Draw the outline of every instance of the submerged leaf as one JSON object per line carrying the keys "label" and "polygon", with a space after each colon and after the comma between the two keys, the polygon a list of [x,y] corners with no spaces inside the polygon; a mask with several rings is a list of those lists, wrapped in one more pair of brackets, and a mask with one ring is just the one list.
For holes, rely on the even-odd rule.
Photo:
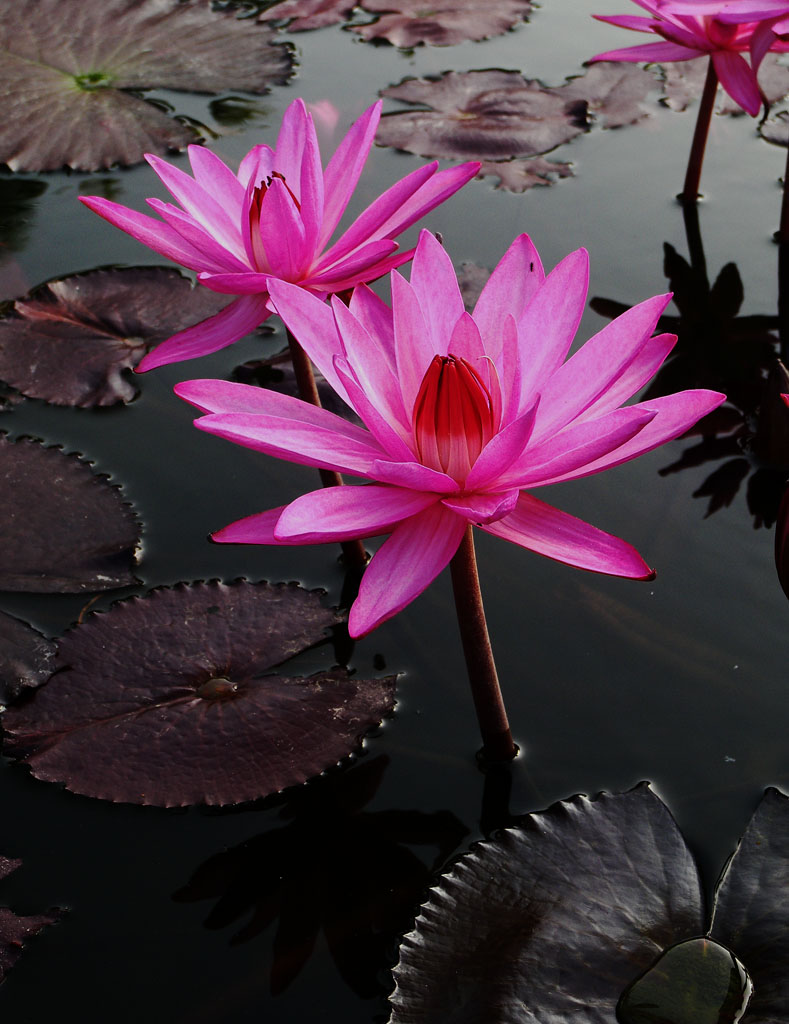
{"label": "submerged leaf", "polygon": [[502,160],[517,156],[531,156],[550,150],[586,131],[586,102],[565,93],[567,86],[549,88],[514,71],[489,70],[465,72],[449,72],[437,79],[408,79],[381,92],[384,96],[430,108],[391,114],[382,118],[377,135],[378,142],[423,156]]}
{"label": "submerged leaf", "polygon": [[52,674],[55,645],[30,626],[0,611],[0,704],[6,704],[17,698],[20,692],[25,688],[35,687],[43,683]]}
{"label": "submerged leaf", "polygon": [[[61,915],[60,910],[52,909],[45,915],[19,916],[6,907],[0,907],[0,983],[4,980],[6,974],[19,958],[26,940],[36,935],[45,927],[57,922]],[[8,876],[22,864],[21,860],[0,856],[0,880]]]}
{"label": "submerged leaf", "polygon": [[483,5],[477,0],[360,0],[364,11],[382,14],[377,20],[369,24],[353,26],[353,30],[366,40],[385,39],[398,47],[411,47],[425,43],[444,46],[470,41],[476,41],[503,34],[513,28],[533,10],[530,0],[488,0]]}
{"label": "submerged leaf", "polygon": [[124,501],[119,489],[93,473],[87,464],[74,455],[66,455],[58,448],[48,448],[30,439],[11,441],[0,434],[0,589],[46,593],[66,593],[107,590],[133,584],[134,550],[139,539],[139,527],[131,506]]}
{"label": "submerged leaf", "polygon": [[280,663],[321,640],[339,616],[321,605],[319,592],[306,592],[295,584],[225,584],[217,581],[165,588],[119,603],[72,630],[59,642],[59,669],[30,702],[7,711],[3,720],[13,753],[23,752],[36,778],[64,782],[72,791],[111,800],[163,806],[182,806],[195,803],[224,804],[253,800],[301,783],[346,758],[393,707],[395,679],[359,680],[341,668],[304,678],[273,671]]}
{"label": "submerged leaf", "polygon": [[390,1024],[477,1024],[482,1021],[512,1024],[596,1024],[614,1020],[614,1009],[625,987],[650,966],[663,947],[702,932],[702,899],[695,864],[668,810],[645,784],[623,795],[602,795],[593,800],[580,796],[554,805],[544,813],[527,816],[521,827],[504,830],[496,840],[477,844],[433,889],[412,930],[402,941]]}
{"label": "submerged leaf", "polygon": [[195,287],[175,269],[141,267],[92,271],[49,282],[15,303],[12,311],[0,319],[0,378],[27,396],[42,399],[53,404],[86,407],[101,406],[130,401],[139,392],[123,371],[135,367],[147,352],[174,333],[218,312],[229,299],[202,287]]}
{"label": "submerged leaf", "polygon": [[289,78],[291,61],[285,46],[272,45],[273,33],[263,25],[212,12],[209,5],[198,0],[82,0],[78,4],[52,0],[29,0],[25,3],[4,4],[0,10],[0,54],[4,68],[0,86],[0,101],[4,114],[0,130],[0,160],[15,170],[55,170],[64,165],[85,170],[139,162],[146,151],[160,152],[182,148],[196,138],[193,131],[128,90],[159,88],[205,92],[240,90],[261,93]]}

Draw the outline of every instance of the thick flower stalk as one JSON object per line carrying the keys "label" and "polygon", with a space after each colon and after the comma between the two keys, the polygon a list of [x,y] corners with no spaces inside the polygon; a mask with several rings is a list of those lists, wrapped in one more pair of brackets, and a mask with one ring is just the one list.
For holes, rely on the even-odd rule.
{"label": "thick flower stalk", "polygon": [[[779,0],[742,0],[738,3],[727,3],[723,0],[635,0],[650,16],[594,16],[599,20],[625,28],[658,36],[660,41],[605,52],[592,57],[591,61],[663,62],[688,60],[706,55],[710,56],[707,76],[701,100],[681,198],[692,203],[697,200],[703,159],[718,83],[740,107],[752,116],[758,116],[764,100],[757,79],[758,66],[768,49],[785,50],[789,48],[771,29],[778,18],[774,11]],[[746,51],[751,51],[751,65],[741,54]]]}
{"label": "thick flower stalk", "polygon": [[375,279],[412,258],[413,250],[400,251],[394,238],[458,190],[478,172],[479,163],[466,163],[439,172],[437,161],[419,167],[379,196],[334,242],[330,242],[354,191],[371,148],[380,117],[381,102],[374,104],[354,123],[324,170],[313,123],[302,100],[297,98],[285,112],[275,148],[258,144],[243,158],[237,175],[205,146],[188,147],[193,177],[152,154],[146,157],[178,205],[148,198],[147,203],[161,216],[161,221],[100,197],[79,197],[89,208],[162,255],[194,271],[203,286],[236,297],[222,312],[166,340],[140,362],[139,371],[212,353],[242,338],[270,316],[269,281],[283,279],[322,297]]}
{"label": "thick flower stalk", "polygon": [[589,258],[583,249],[569,255],[546,277],[534,245],[525,234],[517,238],[490,277],[471,316],[465,311],[451,261],[433,235],[421,232],[409,284],[397,271],[391,274],[392,309],[365,287],[355,289],[349,306],[335,298],[330,305],[293,284],[271,281],[270,294],[276,310],[336,391],[360,417],[362,426],[273,391],[218,380],[191,380],[176,386],[177,394],[207,413],[196,421],[198,428],[272,455],[369,479],[366,486],[328,488],[303,495],[286,506],[253,515],[221,529],[213,539],[233,543],[303,544],[389,534],[369,564],[350,613],[349,630],[355,638],[369,632],[416,598],[455,556],[471,525],[554,559],[592,571],[639,579],[651,578],[654,573],[630,545],[546,503],[528,492],[548,484],[582,477],[621,464],[679,435],[725,399],[718,393],[698,389],[622,407],[655,373],[676,341],[675,336],[651,335],[670,295],[651,298],[612,321],[567,360],[586,302]]}

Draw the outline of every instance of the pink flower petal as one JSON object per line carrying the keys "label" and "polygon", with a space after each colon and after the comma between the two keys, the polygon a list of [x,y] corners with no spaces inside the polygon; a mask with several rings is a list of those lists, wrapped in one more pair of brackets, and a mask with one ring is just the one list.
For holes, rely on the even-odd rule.
{"label": "pink flower petal", "polygon": [[207,261],[211,272],[218,271],[249,273],[249,267],[244,261],[236,257],[230,250],[219,244],[203,226],[195,222],[192,217],[173,205],[154,198],[145,200],[163,219],[175,231]]}
{"label": "pink flower petal", "polygon": [[465,312],[463,301],[451,259],[443,247],[429,231],[421,230],[413,261],[410,279],[411,287],[419,303],[431,341],[432,353],[444,355],[449,352],[449,342],[456,323]]}
{"label": "pink flower petal", "polygon": [[222,380],[195,379],[181,382],[173,387],[176,395],[206,413],[263,415],[292,420],[304,424],[311,424],[324,429],[338,429],[347,433],[349,437],[366,443],[369,438],[368,432],[361,427],[350,423],[327,410],[303,401],[293,396],[277,392],[271,389]]}
{"label": "pink flower petal", "polygon": [[[385,454],[367,431],[363,440],[349,432],[334,428],[325,428],[311,423],[261,414],[220,414],[207,414],[194,422],[198,428],[246,447],[300,464],[370,477],[373,464]],[[346,423],[339,417],[333,417],[341,423]]]}
{"label": "pink flower petal", "polygon": [[606,51],[588,59],[587,64],[599,61],[614,61],[658,63],[670,61],[684,61],[703,55],[708,51],[680,45],[672,42],[665,42],[644,44],[631,47]]}
{"label": "pink flower petal", "polygon": [[260,237],[266,257],[267,267],[277,277],[290,281],[299,281],[306,272],[312,255],[307,248],[305,233],[299,210],[285,183],[280,178],[272,178],[263,200],[260,221]]}
{"label": "pink flower petal", "polygon": [[256,146],[245,155],[240,164],[238,175],[239,180],[244,189],[257,186],[271,175],[274,168],[274,151],[267,145],[261,144]]}
{"label": "pink flower petal", "polygon": [[[654,297],[631,308],[608,324],[588,341],[549,378],[541,392],[540,408],[534,435],[535,442],[560,430],[602,397],[608,399],[613,386],[646,343],[672,296],[667,294]],[[634,392],[630,392],[612,403],[611,407],[617,407]]]}
{"label": "pink flower petal", "polygon": [[597,20],[620,27],[636,31],[641,31],[651,33],[655,32],[655,23],[653,19],[641,16],[627,15],[591,15]]}
{"label": "pink flower petal", "polygon": [[521,347],[521,365],[522,377],[519,409],[522,413],[532,402],[535,395],[541,391],[546,381],[563,362],[571,345],[585,308],[589,277],[588,252],[580,248],[563,259],[547,277],[528,304],[518,324]]}
{"label": "pink flower petal", "polygon": [[438,495],[383,485],[370,484],[359,487],[332,487],[302,495],[287,506],[276,525],[275,535],[278,540],[297,540],[302,543],[318,543],[368,537],[390,532],[397,523],[422,511],[439,501]]}
{"label": "pink flower petal", "polygon": [[526,307],[545,278],[542,263],[536,249],[528,235],[522,234],[515,239],[491,274],[482,291],[473,312],[473,316],[485,342],[488,355],[497,363],[501,352],[500,324],[503,317],[511,315],[518,323]]}
{"label": "pink flower petal", "polygon": [[398,243],[389,239],[381,239],[368,242],[357,249],[343,260],[331,266],[325,267],[319,272],[310,271],[305,277],[303,282],[305,286],[328,291],[342,290],[357,283],[375,280],[386,272],[386,268],[379,265],[398,248]]}
{"label": "pink flower petal", "polygon": [[482,490],[489,486],[495,486],[502,476],[525,451],[533,430],[539,401],[535,401],[532,407],[493,437],[480,454],[465,482],[465,488],[470,491]]}
{"label": "pink flower petal", "polygon": [[466,520],[438,503],[400,523],[389,538],[374,555],[362,579],[359,594],[351,609],[349,620],[349,634],[354,637],[361,637],[398,612],[420,594],[446,566],[456,552],[466,530]]}
{"label": "pink flower petal", "polygon": [[201,284],[208,288],[221,294],[239,295],[260,295],[267,292],[270,275],[247,271],[243,273],[200,273],[198,276]]}
{"label": "pink flower petal", "polygon": [[408,415],[413,413],[414,403],[429,365],[436,353],[423,311],[412,286],[396,273],[391,275],[391,283],[396,359],[404,409]]}
{"label": "pink flower petal", "polygon": [[451,196],[478,174],[481,164],[477,162],[469,162],[439,171],[426,181],[423,185],[410,199],[403,203],[379,229],[379,234],[392,237],[400,234]]}
{"label": "pink flower petal", "polygon": [[509,491],[501,493],[471,494],[443,499],[441,504],[475,524],[485,524],[497,521],[513,511],[521,494],[517,488]]}
{"label": "pink flower petal", "polygon": [[173,165],[152,154],[146,154],[146,159],[175,199],[195,221],[203,226],[216,241],[240,260],[244,260],[245,255],[238,218],[233,218],[223,204],[190,176]]}
{"label": "pink flower petal", "polygon": [[487,354],[478,328],[471,315],[464,311],[456,323],[451,335],[448,347],[448,353],[468,361],[482,374],[484,379],[489,379],[489,369],[478,365],[482,361],[487,361]]}
{"label": "pink flower petal", "polygon": [[645,580],[653,579],[655,574],[631,545],[553,507],[542,502],[528,494],[521,494],[517,507],[512,514],[494,523],[481,527],[487,532],[553,559],[575,567],[605,574]]}
{"label": "pink flower petal", "polygon": [[270,313],[266,307],[266,296],[244,296],[232,302],[217,314],[191,327],[172,336],[143,358],[136,368],[136,372],[144,372],[159,366],[194,358],[220,350],[245,336],[266,320]]}
{"label": "pink flower petal", "polygon": [[668,441],[680,436],[701,418],[716,408],[724,401],[726,396],[712,391],[692,390],[653,399],[638,406],[627,407],[632,410],[643,409],[656,413],[652,420],[628,442],[575,471],[562,472],[540,482],[542,486],[562,480],[581,478],[621,464],[649,451]]}
{"label": "pink flower petal", "polygon": [[321,249],[327,244],[338,224],[356,186],[373,143],[380,118],[382,103],[380,99],[358,118],[341,142],[326,168],[324,175],[325,195],[322,230],[319,243]]}
{"label": "pink flower petal", "polygon": [[197,271],[218,269],[214,261],[203,252],[189,243],[177,232],[168,225],[138,212],[111,201],[99,197],[89,196],[78,196],[79,200],[92,211],[155,251],[181,265]]}
{"label": "pink flower petal", "polygon": [[335,357],[335,369],[343,384],[351,406],[381,446],[394,461],[408,461],[416,457],[409,446],[410,434],[397,424],[397,420],[387,417],[388,408],[381,409],[377,407],[354,376],[347,360]]}
{"label": "pink flower petal", "polygon": [[629,399],[649,381],[675,346],[677,339],[676,335],[663,334],[648,339],[617,380],[590,405],[579,418],[583,420],[601,415],[616,408]]}
{"label": "pink flower petal", "polygon": [[369,335],[376,338],[378,348],[394,373],[396,366],[393,316],[391,308],[374,292],[365,285],[361,285],[352,291],[349,309],[354,316],[365,329]]}
{"label": "pink flower petal", "polygon": [[234,522],[212,534],[210,539],[219,543],[262,544],[271,544],[286,545],[291,542],[284,540],[279,540],[274,537],[274,528],[286,505],[280,507],[254,514]]}
{"label": "pink flower petal", "polygon": [[422,465],[416,461],[401,463],[381,460],[374,463],[370,472],[370,476],[377,481],[408,488],[433,492],[440,494],[454,493],[458,491],[457,482],[447,475]]}
{"label": "pink flower petal", "polygon": [[760,113],[763,101],[755,73],[741,55],[728,51],[719,50],[712,53],[711,57],[722,88],[748,113],[752,116],[756,116]]}
{"label": "pink flower petal", "polygon": [[187,148],[190,162],[195,179],[204,190],[215,196],[222,196],[222,202],[228,206],[228,212],[232,219],[240,218],[245,192],[245,188],[232,171],[212,150],[202,145],[192,145]]}
{"label": "pink flower petal", "polygon": [[574,424],[525,452],[500,478],[499,484],[520,487],[536,486],[559,477],[566,478],[585,475],[587,466],[616,453],[635,436],[644,430],[657,413],[639,406],[618,409],[599,418]]}
{"label": "pink flower petal", "polygon": [[300,200],[301,165],[304,149],[310,132],[314,135],[314,127],[303,100],[299,97],[293,100],[284,112],[274,151],[274,171],[282,175],[298,200]]}

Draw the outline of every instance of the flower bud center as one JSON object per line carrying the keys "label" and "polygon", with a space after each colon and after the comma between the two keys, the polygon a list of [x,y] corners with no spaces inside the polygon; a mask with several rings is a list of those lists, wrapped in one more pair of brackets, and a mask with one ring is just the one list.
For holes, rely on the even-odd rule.
{"label": "flower bud center", "polygon": [[414,405],[413,420],[414,439],[420,460],[426,466],[448,474],[462,484],[484,447],[499,429],[500,406],[490,388],[498,388],[498,382],[495,378],[488,387],[472,364],[462,357],[435,355],[425,374]]}

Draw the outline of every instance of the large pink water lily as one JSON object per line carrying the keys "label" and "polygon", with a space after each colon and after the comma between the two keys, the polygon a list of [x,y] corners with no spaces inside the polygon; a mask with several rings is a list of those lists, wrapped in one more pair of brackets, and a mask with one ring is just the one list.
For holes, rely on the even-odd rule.
{"label": "large pink water lily", "polygon": [[516,239],[490,277],[471,316],[465,310],[451,261],[433,235],[421,232],[409,282],[392,272],[392,309],[365,287],[355,289],[349,307],[335,297],[329,305],[292,284],[271,282],[271,295],[275,308],[329,382],[362,419],[364,427],[274,391],[221,381],[199,380],[178,384],[176,393],[208,414],[196,421],[197,427],[249,447],[303,464],[337,470],[374,481],[366,485],[328,488],[301,496],[286,506],[246,518],[221,529],[213,538],[221,542],[301,544],[390,533],[365,572],[348,624],[353,637],[366,633],[407,605],[442,571],[457,550],[468,524],[560,561],[596,572],[645,579],[654,574],[632,546],[547,504],[525,490],[594,473],[627,461],[680,434],[725,398],[713,391],[689,391],[619,408],[654,375],[676,340],[672,335],[651,336],[670,295],[654,296],[615,319],[566,360],[585,306],[588,283],[588,256],[583,248],[569,255],[546,278],[536,249],[525,234]]}
{"label": "large pink water lily", "polygon": [[358,181],[375,136],[381,109],[380,101],[368,109],[349,130],[324,171],[313,122],[302,100],[297,98],[285,112],[275,148],[258,144],[243,158],[237,175],[205,146],[188,147],[194,178],[153,154],[146,157],[180,207],[154,198],[146,201],[163,218],[159,221],[101,197],[80,197],[89,208],[162,255],[196,272],[202,286],[238,297],[216,315],[167,339],[140,362],[139,371],[215,352],[249,333],[269,316],[268,287],[270,279],[291,281],[317,294],[334,293],[374,279],[412,258],[413,250],[399,251],[395,237],[455,192],[478,172],[480,164],[472,162],[439,171],[437,161],[417,168],[378,197],[333,244],[329,244]]}
{"label": "large pink water lily", "polygon": [[786,52],[789,46],[785,37],[789,32],[789,2],[785,0],[662,0],[660,11],[668,9],[681,13],[697,14],[717,19],[720,23],[742,25],[751,23],[752,29],[749,46],[752,66],[756,71],[768,50]]}
{"label": "large pink water lily", "polygon": [[[725,9],[732,6],[721,0],[635,0],[651,17],[625,15],[605,16],[595,15],[596,19],[625,28],[657,35],[662,41],[609,51],[594,56],[591,60],[646,62],[682,61],[709,54],[721,85],[736,103],[753,116],[758,115],[763,103],[755,72],[766,49],[762,49],[764,33],[764,10],[773,11],[772,0],[751,0],[752,14],[748,21],[726,20]],[[752,48],[752,42],[757,48],[753,67],[740,54]],[[771,35],[766,48],[785,49],[785,45]],[[740,13],[746,6],[744,2],[736,5]]]}

